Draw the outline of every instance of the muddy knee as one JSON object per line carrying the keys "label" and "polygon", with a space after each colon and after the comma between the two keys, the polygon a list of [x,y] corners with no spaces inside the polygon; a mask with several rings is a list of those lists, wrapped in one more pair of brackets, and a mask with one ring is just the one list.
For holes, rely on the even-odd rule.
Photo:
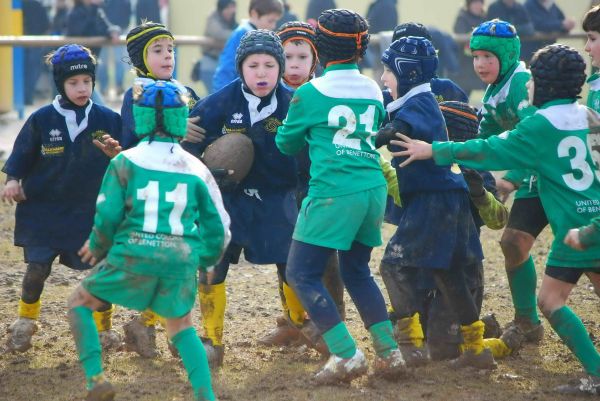
{"label": "muddy knee", "polygon": [[510,229],[506,229],[500,241],[500,245],[505,259],[505,265],[508,270],[521,264],[527,259],[535,238],[529,234],[521,231]]}
{"label": "muddy knee", "polygon": [[23,279],[21,299],[26,303],[30,304],[38,301],[43,291],[45,281],[48,277],[51,271],[51,264],[29,263]]}

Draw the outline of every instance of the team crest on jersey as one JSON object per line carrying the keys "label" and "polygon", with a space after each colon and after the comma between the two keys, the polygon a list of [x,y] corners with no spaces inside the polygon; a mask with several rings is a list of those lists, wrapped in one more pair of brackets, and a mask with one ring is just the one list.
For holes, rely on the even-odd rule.
{"label": "team crest on jersey", "polygon": [[280,120],[275,117],[271,117],[267,119],[266,118],[264,125],[265,128],[267,132],[274,133],[276,132],[278,127],[282,125],[282,124],[281,120]]}
{"label": "team crest on jersey", "polygon": [[232,116],[231,123],[234,124],[242,124],[243,114],[241,113],[234,113]]}
{"label": "team crest on jersey", "polygon": [[61,131],[57,129],[53,129],[49,131],[50,142],[58,142],[63,140]]}
{"label": "team crest on jersey", "polygon": [[97,130],[91,134],[92,138],[93,139],[101,141],[103,136],[109,134],[105,131],[101,130]]}

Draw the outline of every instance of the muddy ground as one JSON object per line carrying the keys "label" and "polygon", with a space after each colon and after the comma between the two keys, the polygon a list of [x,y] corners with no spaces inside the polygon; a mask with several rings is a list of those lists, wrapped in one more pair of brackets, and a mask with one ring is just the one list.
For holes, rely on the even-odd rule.
{"label": "muddy ground", "polygon": [[[275,319],[280,313],[275,266],[254,266],[245,262],[230,269],[228,280],[228,306],[226,314],[226,343],[225,366],[213,374],[214,387],[220,400],[356,401],[413,400],[583,400],[589,397],[562,397],[551,392],[552,388],[580,375],[582,368],[546,323],[546,339],[540,347],[528,346],[518,354],[500,362],[498,370],[491,373],[472,371],[451,371],[446,363],[436,363],[414,370],[409,376],[394,383],[377,380],[360,379],[349,386],[312,387],[308,378],[323,362],[314,351],[301,348],[268,348],[257,345],[256,339],[273,327]],[[66,318],[65,299],[83,275],[56,264],[45,288],[39,333],[34,337],[34,347],[23,354],[0,354],[0,401],[32,401],[36,400],[69,401],[83,399],[84,379],[79,366]],[[118,390],[117,400],[139,401],[192,400],[185,372],[177,359],[172,358],[166,347],[165,334],[162,328],[158,335],[161,356],[153,360],[143,359],[132,353],[120,352],[104,355],[106,374]],[[13,207],[0,203],[0,345],[6,342],[6,330],[15,317],[24,267],[21,250],[12,246]],[[500,233],[484,229],[482,237],[487,258],[485,264],[487,284],[483,310],[495,312],[502,324],[510,320],[512,311],[508,287],[503,268],[503,260],[498,244]],[[574,292],[570,304],[581,317],[595,340],[600,334],[599,303],[588,281],[584,277]],[[363,328],[355,308],[348,302],[348,323],[351,331],[371,361],[373,354],[367,331]],[[539,273],[552,237],[547,230],[537,243],[534,252]],[[130,310],[117,309],[114,326],[117,330],[134,315]],[[382,254],[382,248],[374,250],[371,266],[378,283],[384,288],[376,268]],[[390,238],[392,227],[385,226],[385,237]]]}

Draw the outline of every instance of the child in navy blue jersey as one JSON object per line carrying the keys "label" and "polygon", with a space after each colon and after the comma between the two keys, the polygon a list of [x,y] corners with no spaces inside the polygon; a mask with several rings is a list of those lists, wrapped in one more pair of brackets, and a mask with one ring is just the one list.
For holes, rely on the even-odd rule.
{"label": "child in navy blue jersey", "polygon": [[280,38],[272,31],[256,30],[245,34],[237,50],[236,63],[240,77],[196,104],[189,117],[200,117],[202,126],[207,132],[207,138],[199,143],[183,142],[184,148],[200,158],[207,146],[223,135],[238,134],[247,135],[252,141],[254,148],[254,162],[247,176],[233,189],[223,191],[224,204],[231,218],[232,240],[222,260],[215,268],[214,277],[210,283],[203,277],[199,290],[205,335],[205,345],[211,366],[221,365],[223,356],[223,327],[226,298],[224,281],[231,263],[237,263],[242,249],[247,261],[256,264],[276,264],[280,275],[285,278],[285,265],[297,215],[295,192],[297,185],[297,169],[294,157],[283,155],[275,146],[275,134],[287,113],[292,93],[279,84],[285,68],[285,57]]}
{"label": "child in navy blue jersey", "polygon": [[[32,114],[24,125],[16,139],[13,150],[2,170],[8,177],[1,197],[10,203],[17,202],[14,241],[15,245],[23,248],[27,269],[24,276],[18,310],[18,319],[9,327],[8,350],[23,352],[31,347],[31,338],[36,331],[41,305],[40,299],[45,281],[51,272],[51,264],[58,257],[61,264],[76,270],[89,269],[89,265],[81,262],[77,254],[78,249],[83,245],[92,227],[96,200],[103,175],[110,159],[97,146],[106,134],[119,141],[121,132],[121,120],[118,114],[105,107],[96,105],[90,100],[95,82],[95,59],[88,48],[72,44],[61,47],[49,55],[47,60],[52,67],[54,80],[59,94],[50,105],[46,105]],[[106,305],[103,312],[96,312],[95,319],[104,346],[121,344],[116,332],[111,330],[112,305]]]}
{"label": "child in navy blue jersey", "polygon": [[[398,228],[386,248],[380,268],[392,305],[399,319],[397,325],[401,339],[408,338],[408,342],[401,341],[401,350],[408,364],[418,365],[428,360],[424,341],[423,330],[419,319],[416,283],[421,269],[429,270],[451,310],[456,313],[463,339],[462,354],[455,362],[456,366],[473,366],[486,369],[495,368],[495,361],[489,349],[485,349],[483,341],[484,324],[479,318],[479,313],[464,276],[464,266],[482,261],[483,255],[471,211],[467,185],[458,166],[440,168],[432,162],[414,164],[409,168],[398,169],[402,159],[395,156],[391,163],[396,168],[403,206],[397,222]],[[444,141],[448,139],[444,119],[431,89],[430,81],[435,75],[438,62],[436,51],[428,39],[410,36],[394,41],[381,57],[385,68],[381,79],[395,100],[387,105],[390,123],[381,128],[376,138],[376,147],[386,145],[398,132],[430,142],[434,140]]]}

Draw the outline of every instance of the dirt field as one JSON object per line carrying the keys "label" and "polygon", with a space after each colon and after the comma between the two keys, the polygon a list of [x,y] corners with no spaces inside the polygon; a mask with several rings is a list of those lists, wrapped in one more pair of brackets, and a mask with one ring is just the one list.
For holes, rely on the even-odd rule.
{"label": "dirt field", "polygon": [[[490,374],[473,371],[450,371],[446,363],[432,363],[426,367],[415,370],[407,377],[395,383],[366,379],[355,381],[351,386],[313,387],[307,379],[323,362],[314,351],[304,349],[268,348],[257,345],[256,339],[273,327],[276,316],[280,314],[274,266],[255,266],[243,263],[230,269],[228,281],[228,306],[226,316],[226,346],[225,367],[213,374],[214,387],[220,400],[358,401],[417,400],[568,400],[588,398],[560,397],[550,391],[553,387],[578,376],[581,372],[579,364],[546,324],[546,340],[540,348],[528,346],[517,355],[500,362],[499,369]],[[39,331],[34,340],[34,348],[23,354],[0,354],[0,401],[31,401],[35,400],[70,401],[83,399],[84,379],[79,366],[66,318],[65,298],[83,276],[57,264],[46,285]],[[104,355],[106,374],[119,390],[118,400],[140,401],[191,400],[185,372],[178,361],[171,356],[166,347],[164,332],[161,328],[158,338],[162,356],[154,360],[145,360],[132,353],[120,352]],[[13,207],[0,204],[0,345],[6,342],[6,330],[15,317],[24,266],[20,249],[12,247]],[[508,287],[503,268],[503,259],[497,243],[501,233],[484,229],[483,238],[486,255],[486,293],[483,311],[494,311],[503,325],[509,320],[512,312]],[[600,334],[600,316],[597,299],[587,279],[583,279],[571,298],[571,305],[584,321],[595,340]],[[348,302],[348,321],[350,329],[369,359],[373,359],[373,351],[354,307]],[[543,265],[551,235],[546,231],[534,250],[539,273]],[[116,314],[114,326],[119,329],[134,313],[120,308]],[[383,286],[376,270],[383,249],[376,249],[371,262],[376,279]],[[386,239],[391,235],[391,226],[385,228]]]}

